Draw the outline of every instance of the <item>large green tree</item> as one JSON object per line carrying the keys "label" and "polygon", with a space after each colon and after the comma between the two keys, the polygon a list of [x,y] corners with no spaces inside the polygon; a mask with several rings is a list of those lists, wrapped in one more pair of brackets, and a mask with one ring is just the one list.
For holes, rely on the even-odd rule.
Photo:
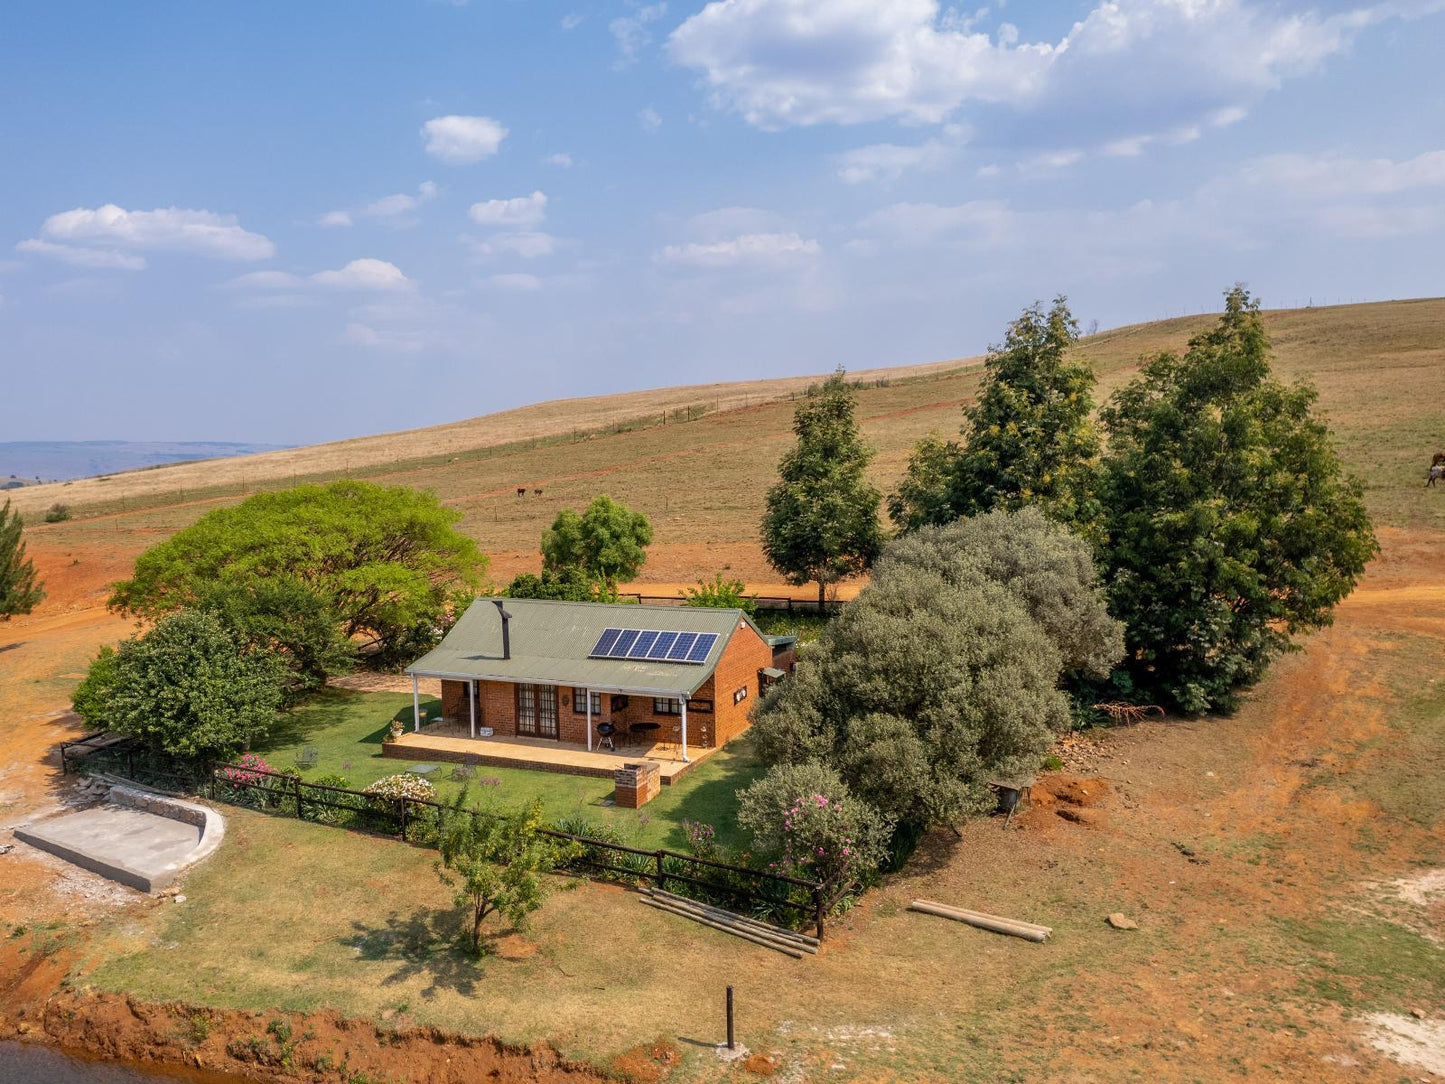
{"label": "large green tree", "polygon": [[286,675],[285,664],[271,651],[249,649],[213,614],[192,609],[165,616],[143,635],[124,642],[117,651],[102,650],[75,694],[74,706],[89,725],[135,736],[151,747],[185,758],[222,758],[235,754],[268,731],[282,702]]}
{"label": "large green tree", "polygon": [[866,802],[908,836],[935,824],[952,824],[991,805],[990,780],[1033,771],[1055,733],[1068,724],[1068,706],[1057,685],[1063,663],[1056,645],[1010,589],[985,576],[954,583],[937,571],[903,564],[877,576],[831,623],[788,681],[774,685],[757,708],[752,734],[763,759],[774,764],[824,763],[836,769],[854,796]]}
{"label": "large green tree", "polygon": [[1010,324],[1003,343],[990,351],[978,400],[966,408],[961,445],[929,438],[915,449],[905,479],[889,502],[890,517],[905,532],[1000,508],[1037,504],[1053,517],[1090,534],[1099,516],[1094,492],[1099,440],[1092,418],[1094,372],[1069,350],[1077,339],[1077,325],[1062,296],[1047,310],[1036,302]]}
{"label": "large green tree", "polygon": [[238,582],[225,580],[203,590],[196,608],[216,614],[245,647],[274,652],[285,663],[290,677],[287,690],[293,697],[323,686],[328,676],[349,670],[355,661],[352,644],[342,632],[337,616],[317,593],[299,581],[285,577]]}
{"label": "large green tree", "polygon": [[541,545],[544,561],[544,577],[550,571],[563,582],[571,570],[579,570],[604,587],[607,593],[615,596],[617,584],[635,578],[646,560],[646,547],[652,543],[653,530],[648,517],[605,495],[596,496],[583,513],[568,509],[561,511],[542,537]]}
{"label": "large green tree", "polygon": [[814,393],[802,400],[795,409],[794,431],[798,440],[779,462],[780,480],[768,489],[762,527],[762,545],[770,564],[795,585],[817,582],[820,608],[826,600],[828,586],[866,571],[882,548],[883,535],[878,516],[879,492],[869,481],[865,473],[874,453],[862,437],[855,418],[855,395],[841,368]]}
{"label": "large green tree", "polygon": [[434,495],[404,487],[388,487],[346,479],[325,485],[307,485],[254,496],[236,506],[214,511],[138,558],[132,579],[116,584],[110,606],[148,619],[197,603],[218,585],[254,585],[260,581],[299,583],[312,592],[335,617],[342,635],[387,657],[402,647],[424,647],[436,628],[445,626],[457,589],[477,589],[488,563],[475,541],[454,529],[461,513],[441,505]]}
{"label": "large green tree", "polygon": [[46,596],[37,574],[33,562],[26,554],[26,545],[22,535],[23,525],[20,513],[11,511],[11,503],[8,498],[0,511],[0,620],[6,620],[15,615],[28,613]]}
{"label": "large green tree", "polygon": [[1102,415],[1109,443],[1102,474],[1111,609],[1127,625],[1127,673],[1141,692],[1189,712],[1231,708],[1238,690],[1258,680],[1293,635],[1329,624],[1333,607],[1350,592],[1377,547],[1357,482],[1345,476],[1325,425],[1314,413],[1316,393],[1307,385],[1286,386],[1270,376],[1269,347],[1256,302],[1239,286],[1227,293],[1225,312],[1215,328],[1192,339],[1185,354],[1164,353],[1146,362],[1137,378],[1117,393]]}

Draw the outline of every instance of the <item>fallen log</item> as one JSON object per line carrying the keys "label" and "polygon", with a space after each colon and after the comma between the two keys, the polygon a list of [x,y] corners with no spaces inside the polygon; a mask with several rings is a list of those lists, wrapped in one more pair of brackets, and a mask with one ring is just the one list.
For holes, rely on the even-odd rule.
{"label": "fallen log", "polygon": [[816,952],[819,941],[816,937],[769,923],[765,921],[663,890],[648,886],[641,889],[644,895],[702,912],[715,919],[753,929],[764,934],[795,943],[805,951]]}
{"label": "fallen log", "polygon": [[1045,926],[950,906],[935,901],[914,899],[908,909],[961,922],[979,928],[1025,939],[1034,942],[1043,942],[1052,934],[1052,929]]}

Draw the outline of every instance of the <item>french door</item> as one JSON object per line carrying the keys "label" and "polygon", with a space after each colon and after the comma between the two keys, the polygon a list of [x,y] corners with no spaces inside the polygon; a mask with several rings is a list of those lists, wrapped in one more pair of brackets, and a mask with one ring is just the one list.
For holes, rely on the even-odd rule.
{"label": "french door", "polygon": [[557,699],[557,687],[552,685],[532,684],[517,684],[516,689],[516,715],[518,735],[555,739],[559,738]]}

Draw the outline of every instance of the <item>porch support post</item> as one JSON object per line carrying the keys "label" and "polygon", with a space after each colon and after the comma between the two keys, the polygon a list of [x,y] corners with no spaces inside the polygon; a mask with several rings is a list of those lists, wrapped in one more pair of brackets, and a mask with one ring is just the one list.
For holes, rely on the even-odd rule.
{"label": "porch support post", "polygon": [[477,735],[476,702],[476,681],[473,679],[469,681],[469,701],[470,717],[471,737],[476,739]]}
{"label": "porch support post", "polygon": [[414,723],[414,730],[419,731],[420,727],[419,694],[418,676],[413,672]]}
{"label": "porch support post", "polygon": [[591,706],[591,690],[589,686],[583,689],[586,700],[586,723],[587,737],[586,741],[588,752],[592,751],[593,735],[593,728]]}
{"label": "porch support post", "polygon": [[681,753],[682,761],[686,763],[689,760],[687,750],[687,706],[688,698],[686,696],[679,698],[679,701],[681,710],[680,714],[681,726]]}

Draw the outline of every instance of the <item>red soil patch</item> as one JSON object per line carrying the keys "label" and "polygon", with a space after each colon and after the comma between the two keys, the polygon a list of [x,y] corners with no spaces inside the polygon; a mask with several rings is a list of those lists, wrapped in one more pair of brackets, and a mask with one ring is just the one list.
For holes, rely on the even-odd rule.
{"label": "red soil patch", "polygon": [[667,1076],[681,1061],[681,1053],[671,1042],[657,1041],[635,1047],[614,1058],[610,1067],[613,1073],[635,1084],[656,1084]]}

